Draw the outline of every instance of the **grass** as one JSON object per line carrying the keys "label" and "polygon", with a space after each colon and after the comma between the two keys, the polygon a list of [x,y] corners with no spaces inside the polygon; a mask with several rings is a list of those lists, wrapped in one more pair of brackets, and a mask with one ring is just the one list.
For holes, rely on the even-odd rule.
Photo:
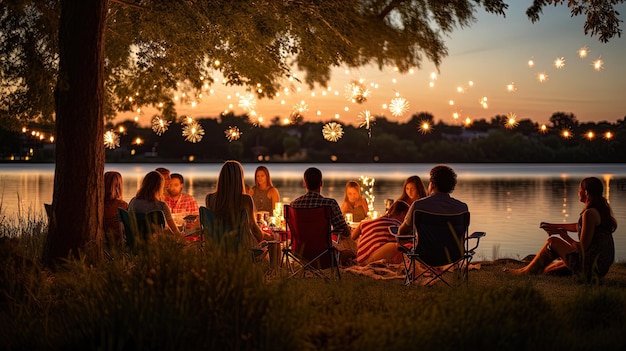
{"label": "grass", "polygon": [[443,285],[403,287],[401,280],[377,280],[345,273],[340,281],[316,279],[265,279],[263,264],[253,264],[249,258],[186,247],[175,241],[159,240],[137,255],[113,251],[113,261],[94,266],[80,260],[68,262],[52,275],[37,264],[46,227],[41,220],[31,220],[22,231],[3,222],[0,228],[0,348],[8,350],[69,349],[120,350],[126,349],[175,350],[213,349],[240,350],[401,350],[409,349],[446,350],[472,349],[499,350],[557,349],[582,350],[596,349],[623,350],[626,345],[626,263],[615,264],[599,286],[582,284],[574,277],[533,276],[529,277],[510,276],[502,272],[503,268],[519,264],[508,260],[483,263],[480,270],[470,272],[470,286],[451,289]]}

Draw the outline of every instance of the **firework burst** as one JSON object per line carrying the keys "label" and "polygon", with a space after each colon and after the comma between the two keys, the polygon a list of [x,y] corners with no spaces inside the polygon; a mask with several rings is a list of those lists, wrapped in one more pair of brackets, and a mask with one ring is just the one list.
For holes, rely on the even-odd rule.
{"label": "firework burst", "polygon": [[236,127],[229,126],[229,128],[224,132],[229,142],[231,142],[240,138],[243,133],[235,126]]}
{"label": "firework burst", "polygon": [[557,57],[554,62],[554,66],[558,69],[560,69],[564,67],[565,63],[565,59],[562,57]]}
{"label": "firework burst", "polygon": [[592,64],[594,68],[594,70],[599,71],[603,69],[604,64],[603,60],[599,58],[600,59],[594,60]]}
{"label": "firework burst", "polygon": [[389,109],[393,116],[398,117],[402,116],[403,114],[409,110],[409,104],[407,100],[403,98],[399,97],[397,97],[392,99],[389,105]]}
{"label": "firework burst", "polygon": [[185,137],[185,140],[194,143],[201,141],[205,133],[204,130],[200,124],[189,117],[186,117],[183,122],[182,136]]}
{"label": "firework burst", "polygon": [[365,110],[365,111],[360,112],[357,118],[358,123],[359,121],[359,127],[361,128],[365,127],[364,128],[369,130],[374,123],[375,121],[375,117],[371,114],[369,110]]}
{"label": "firework burst", "polygon": [[580,58],[586,58],[590,51],[589,50],[586,46],[585,46],[578,50],[578,54]]}
{"label": "firework burst", "polygon": [[241,97],[237,105],[241,108],[246,111],[251,111],[255,109],[257,103],[255,97],[251,94],[247,94],[242,96]]}
{"label": "firework burst", "polygon": [[367,101],[367,99],[371,94],[370,90],[360,82],[356,81],[353,81],[346,85],[345,92],[345,97],[350,101],[356,103],[361,104]]}
{"label": "firework burst", "polygon": [[322,133],[325,140],[332,142],[337,142],[343,135],[343,129],[341,125],[335,122],[331,122],[326,124],[325,124],[322,129]]}
{"label": "firework burst", "polygon": [[292,106],[292,110],[294,113],[298,113],[300,115],[309,110],[308,104],[303,100],[298,103]]}
{"label": "firework burst", "polygon": [[118,134],[112,130],[108,130],[104,135],[104,146],[109,149],[114,149],[120,146],[120,138]]}
{"label": "firework burst", "polygon": [[160,136],[167,131],[169,126],[171,122],[165,120],[159,116],[155,116],[152,120],[152,129],[156,134]]}

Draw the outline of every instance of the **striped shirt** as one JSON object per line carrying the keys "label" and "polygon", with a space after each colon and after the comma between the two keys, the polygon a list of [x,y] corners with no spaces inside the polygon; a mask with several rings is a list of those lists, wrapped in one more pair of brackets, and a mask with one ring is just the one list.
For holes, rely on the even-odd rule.
{"label": "striped shirt", "polygon": [[402,223],[395,218],[385,217],[381,217],[374,219],[361,222],[361,232],[358,244],[357,257],[357,262],[362,265],[373,253],[386,243],[393,242],[397,242],[396,238],[389,232],[389,226],[398,226]]}

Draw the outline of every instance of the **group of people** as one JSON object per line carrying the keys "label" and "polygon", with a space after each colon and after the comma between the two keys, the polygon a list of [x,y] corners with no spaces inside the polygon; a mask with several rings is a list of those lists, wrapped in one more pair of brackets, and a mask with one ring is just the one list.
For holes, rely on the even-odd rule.
{"label": "group of people", "polygon": [[[398,235],[409,235],[413,233],[413,212],[418,209],[441,214],[455,214],[468,211],[468,205],[450,196],[457,183],[457,173],[447,165],[437,165],[430,170],[427,189],[418,175],[405,179],[401,194],[396,200],[392,201],[383,215],[377,218],[368,218],[368,202],[362,197],[359,183],[353,180],[347,182],[341,207],[336,200],[322,195],[323,181],[322,173],[318,168],[310,167],[304,173],[303,184],[307,192],[290,203],[293,208],[308,208],[328,205],[332,209],[331,223],[333,232],[342,238],[343,259],[352,259],[362,265],[381,260],[391,263],[401,263],[403,258],[399,251],[397,239],[389,231],[389,226],[398,226]],[[579,200],[585,204],[578,222],[567,224],[542,223],[542,227],[550,236],[533,261],[523,268],[509,271],[514,274],[535,274],[567,271],[588,276],[604,276],[614,260],[614,247],[612,235],[617,225],[609,204],[603,194],[603,183],[596,177],[582,179],[579,189]],[[251,188],[244,183],[243,167],[239,162],[231,160],[224,163],[219,174],[215,191],[206,195],[205,206],[219,217],[231,222],[241,220],[239,214],[244,213],[248,231],[245,237],[240,237],[242,247],[252,247],[265,240],[270,241],[275,238],[262,230],[255,217],[256,211],[266,211],[271,214],[280,198],[279,191],[272,183],[268,168],[260,165],[255,171],[254,184]],[[162,210],[165,214],[168,230],[175,235],[181,234],[172,217],[176,213],[198,214],[198,206],[193,197],[182,192],[185,179],[179,174],[171,174],[166,168],[158,168],[146,174],[137,193],[128,204],[122,199],[122,179],[120,173],[111,171],[105,173],[105,228],[109,238],[119,243],[123,236],[117,218],[117,207],[144,213],[153,210]],[[269,257],[275,262],[280,254],[279,248],[274,248]],[[352,228],[345,218],[349,212],[352,216],[352,221],[359,224]],[[571,237],[567,232],[578,232],[578,241]]]}
{"label": "group of people", "polygon": [[[121,245],[124,240],[124,234],[118,218],[118,207],[137,213],[148,213],[154,211],[163,211],[166,222],[166,232],[176,235],[182,235],[181,229],[185,228],[190,229],[198,226],[198,215],[199,209],[196,200],[190,195],[183,192],[184,178],[181,174],[171,173],[168,168],[159,167],[145,175],[135,196],[127,203],[123,198],[123,192],[122,177],[120,173],[115,171],[108,171],[104,173],[105,187],[104,216],[104,225],[105,237],[109,245]],[[193,219],[185,222],[182,216]],[[176,221],[175,216],[180,220]]]}

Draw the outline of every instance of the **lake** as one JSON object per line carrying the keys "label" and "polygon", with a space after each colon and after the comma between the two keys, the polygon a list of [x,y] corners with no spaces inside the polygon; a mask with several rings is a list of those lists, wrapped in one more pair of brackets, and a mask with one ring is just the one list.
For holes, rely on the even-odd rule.
{"label": "lake", "polygon": [[[483,260],[506,257],[513,258],[522,258],[537,251],[545,241],[546,233],[538,227],[541,221],[563,223],[577,221],[582,205],[578,200],[577,191],[580,180],[588,176],[597,176],[605,182],[605,195],[609,200],[618,222],[618,229],[614,235],[616,246],[616,257],[619,262],[626,259],[626,164],[450,164],[458,174],[458,184],[452,195],[468,204],[471,214],[470,231],[484,231],[488,234],[481,241],[476,259]],[[352,179],[359,181],[361,176],[375,179],[372,191],[374,198],[374,210],[384,213],[384,199],[396,199],[400,194],[403,181],[410,175],[420,175],[426,187],[431,164],[265,164],[269,168],[273,182],[280,192],[283,202],[287,202],[304,193],[302,174],[307,167],[316,166],[323,172],[324,180],[323,195],[336,198],[341,204],[346,181]],[[43,214],[43,204],[51,202],[53,188],[54,164],[0,164],[0,196],[3,215],[13,219],[20,213]],[[206,193],[213,191],[221,164],[107,164],[104,169],[119,171],[124,179],[124,197],[128,202],[139,187],[142,177],[149,171],[160,166],[168,168],[174,173],[181,173],[185,178],[185,189],[203,206]],[[253,184],[254,169],[260,164],[251,163],[243,165],[247,184]]]}

